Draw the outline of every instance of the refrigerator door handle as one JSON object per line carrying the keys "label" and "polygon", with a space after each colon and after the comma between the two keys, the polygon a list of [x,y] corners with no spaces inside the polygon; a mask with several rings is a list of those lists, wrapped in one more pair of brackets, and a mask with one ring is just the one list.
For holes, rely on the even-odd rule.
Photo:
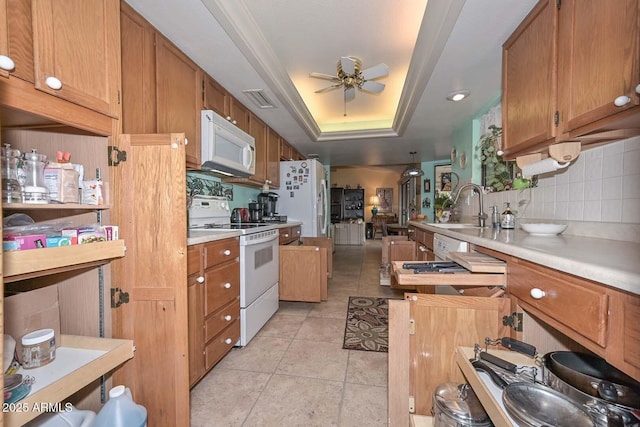
{"label": "refrigerator door handle", "polygon": [[326,236],[327,232],[327,213],[326,180],[321,178],[320,192],[319,197],[321,205],[320,216],[319,220],[321,220],[322,224],[321,231],[322,235]]}

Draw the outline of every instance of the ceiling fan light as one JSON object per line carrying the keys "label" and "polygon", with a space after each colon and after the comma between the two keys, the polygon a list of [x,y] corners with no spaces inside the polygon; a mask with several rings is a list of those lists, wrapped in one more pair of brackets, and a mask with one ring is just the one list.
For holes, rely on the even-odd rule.
{"label": "ceiling fan light", "polygon": [[470,91],[468,90],[459,90],[451,93],[447,96],[447,99],[455,102],[460,101],[464,99],[470,95]]}

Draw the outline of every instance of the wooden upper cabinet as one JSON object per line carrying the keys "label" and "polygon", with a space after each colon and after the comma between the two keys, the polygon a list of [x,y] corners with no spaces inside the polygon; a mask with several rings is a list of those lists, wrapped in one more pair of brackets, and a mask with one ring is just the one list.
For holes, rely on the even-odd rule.
{"label": "wooden upper cabinet", "polygon": [[200,168],[201,163],[200,140],[200,112],[202,108],[202,90],[203,72],[199,67],[163,36],[156,34],[156,57],[157,129],[158,133],[184,133],[187,140],[186,151],[186,159],[187,167]]}
{"label": "wooden upper cabinet", "polygon": [[229,101],[229,96],[225,89],[211,77],[205,74],[204,79],[204,109],[208,110],[212,110],[224,117],[228,117],[229,115],[228,109]]}
{"label": "wooden upper cabinet", "polygon": [[255,170],[255,174],[249,178],[250,180],[260,184],[265,182],[267,175],[267,125],[252,113],[250,116],[249,129],[249,134],[255,138],[255,153],[256,159]]}
{"label": "wooden upper cabinet", "polygon": [[288,161],[292,160],[292,154],[293,150],[291,146],[287,141],[282,138],[281,137],[279,146],[280,146],[279,152],[280,160],[283,161]]}
{"label": "wooden upper cabinet", "polygon": [[556,109],[555,101],[556,97],[555,65],[556,51],[557,15],[556,0],[541,0],[503,45],[502,83],[503,91],[502,107],[503,121],[503,133],[502,140],[505,156],[509,158],[511,153],[518,152],[551,141],[555,135],[554,117]]}
{"label": "wooden upper cabinet", "polygon": [[134,134],[157,133],[156,102],[155,49],[155,29],[143,18],[123,1],[121,8],[121,38],[122,72],[122,115],[121,120],[123,132]]}
{"label": "wooden upper cabinet", "polygon": [[47,93],[112,117],[117,118],[119,109],[120,54],[119,52],[120,4],[119,0],[66,0],[62,1],[46,0],[33,0],[31,4],[32,9],[33,45],[35,80],[35,87]]}
{"label": "wooden upper cabinet", "polygon": [[241,103],[236,99],[230,95],[228,95],[228,103],[227,118],[234,124],[244,131],[251,134],[250,124],[250,120],[253,119],[253,115],[251,115],[250,110]]}
{"label": "wooden upper cabinet", "polygon": [[[559,44],[558,79],[560,118],[559,133],[567,133],[569,137],[582,133],[579,128],[587,126],[585,132],[602,127],[602,120],[619,114],[630,115],[629,110],[635,110],[635,128],[640,121],[638,116],[640,101],[640,3],[636,0],[620,0],[615,2],[615,8],[608,0],[592,0],[587,2],[579,0],[563,0],[559,13]],[[614,102],[618,97],[627,97],[628,101],[619,99],[623,105],[617,107]],[[617,126],[605,126],[609,129]]]}
{"label": "wooden upper cabinet", "polygon": [[266,154],[267,170],[266,179],[269,183],[270,187],[275,188],[279,188],[280,184],[279,180],[280,176],[280,142],[282,138],[272,129],[268,127],[267,136],[267,150]]}

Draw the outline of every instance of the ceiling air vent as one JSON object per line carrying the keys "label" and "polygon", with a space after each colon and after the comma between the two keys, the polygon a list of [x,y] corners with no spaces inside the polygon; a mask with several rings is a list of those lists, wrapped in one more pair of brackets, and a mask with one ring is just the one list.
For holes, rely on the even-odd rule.
{"label": "ceiling air vent", "polygon": [[271,108],[275,108],[275,106],[269,98],[265,94],[263,89],[250,89],[242,91],[250,100],[260,108],[263,109]]}
{"label": "ceiling air vent", "polygon": [[319,154],[313,153],[308,153],[306,157],[310,159],[319,159]]}

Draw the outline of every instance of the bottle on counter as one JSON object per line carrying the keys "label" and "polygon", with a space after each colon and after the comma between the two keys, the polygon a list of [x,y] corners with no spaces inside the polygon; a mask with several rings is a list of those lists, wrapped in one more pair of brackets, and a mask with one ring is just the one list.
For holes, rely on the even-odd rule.
{"label": "bottle on counter", "polygon": [[492,215],[491,213],[492,227],[495,228],[500,228],[501,223],[500,225],[501,220],[500,218],[500,214],[498,210],[498,206],[492,206]]}
{"label": "bottle on counter", "polygon": [[502,214],[500,226],[504,229],[514,229],[515,227],[515,215],[512,213],[509,202],[507,202],[505,211]]}

